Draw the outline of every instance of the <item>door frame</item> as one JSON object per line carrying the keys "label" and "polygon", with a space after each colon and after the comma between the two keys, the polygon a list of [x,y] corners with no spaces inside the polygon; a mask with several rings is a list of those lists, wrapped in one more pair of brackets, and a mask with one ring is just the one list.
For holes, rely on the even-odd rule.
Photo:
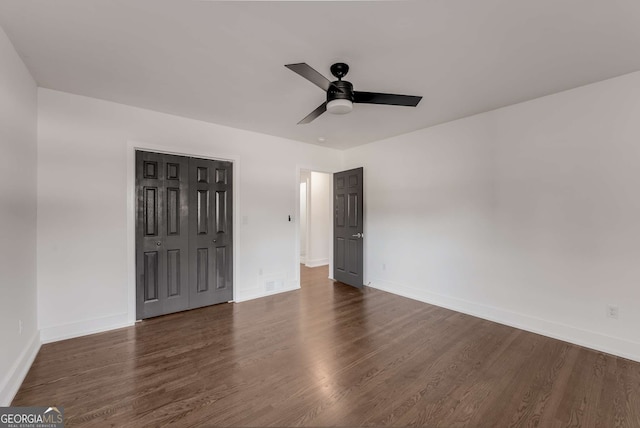
{"label": "door frame", "polygon": [[[310,175],[311,171],[302,169],[300,171],[300,181],[302,181],[302,172],[303,170],[309,173],[309,177],[305,181],[305,189],[306,197],[305,206],[306,222],[305,233],[307,237],[305,244],[305,260],[307,256],[309,251],[309,238],[308,240],[309,233],[309,209],[310,203],[309,199]],[[295,214],[297,219],[300,225],[302,219],[302,215],[299,207],[302,207],[301,200],[299,194],[298,195],[299,199],[298,200],[300,203],[296,206],[298,210]],[[300,264],[303,264],[301,256],[300,258]],[[300,226],[297,233],[300,234]],[[306,265],[306,259],[305,262]]]}
{"label": "door frame", "polygon": [[[333,175],[335,171],[331,171],[320,169],[312,166],[296,164],[295,211],[295,236],[295,246],[294,271],[296,274],[296,281],[299,288],[301,286],[300,269],[300,264],[301,260],[300,255],[300,229],[299,225],[301,213],[300,212],[300,188],[301,172],[304,170],[314,172],[329,174],[330,178],[329,195],[330,199],[329,204],[329,208],[333,214]],[[333,280],[333,226],[330,229],[330,235],[326,238],[330,240],[329,251],[329,279]],[[309,194],[309,189],[307,185],[307,198]]]}
{"label": "door frame", "polygon": [[239,254],[239,242],[237,238],[239,232],[240,194],[239,176],[240,164],[240,156],[236,155],[224,154],[214,151],[209,152],[180,145],[172,146],[153,144],[129,139],[127,143],[126,159],[127,167],[126,186],[127,248],[126,252],[127,258],[127,287],[126,291],[128,304],[127,321],[132,324],[137,321],[136,310],[136,223],[135,154],[136,150],[166,154],[232,162],[233,187],[232,192],[233,196],[232,215],[233,238],[232,247],[233,266],[232,279],[233,301],[236,297],[236,290]]}

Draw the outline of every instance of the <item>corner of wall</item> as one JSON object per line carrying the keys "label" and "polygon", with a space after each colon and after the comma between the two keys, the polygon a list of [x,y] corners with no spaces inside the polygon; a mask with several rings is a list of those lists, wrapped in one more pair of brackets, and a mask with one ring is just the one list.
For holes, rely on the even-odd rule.
{"label": "corner of wall", "polygon": [[0,406],[10,406],[14,398],[26,376],[37,355],[41,345],[39,330],[32,338],[27,346],[11,368],[6,374],[0,386]]}
{"label": "corner of wall", "polygon": [[0,249],[0,274],[3,283],[0,299],[0,342],[3,348],[0,359],[0,406],[10,405],[40,348],[40,338],[37,326],[37,114],[37,84],[27,67],[20,57],[4,30],[0,27],[0,61],[3,65],[0,74],[0,85],[3,89],[0,99],[0,150],[3,154],[0,170],[0,180],[12,185],[0,188],[0,198],[8,209],[0,210],[0,234],[5,242],[12,242]]}

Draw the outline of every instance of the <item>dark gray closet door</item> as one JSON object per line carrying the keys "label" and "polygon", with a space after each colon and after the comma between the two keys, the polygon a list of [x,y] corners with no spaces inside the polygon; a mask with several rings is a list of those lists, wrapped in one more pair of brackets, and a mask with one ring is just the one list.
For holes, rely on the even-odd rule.
{"label": "dark gray closet door", "polygon": [[232,280],[232,163],[228,162],[192,158],[189,163],[191,208],[189,217],[190,261],[190,307],[194,308],[229,301],[233,299]]}
{"label": "dark gray closet door", "polygon": [[189,307],[188,272],[188,219],[186,215],[188,204],[188,158],[137,151],[136,156],[136,181],[137,203],[136,251],[137,299],[137,318],[141,319],[184,310]]}
{"label": "dark gray closet door", "polygon": [[142,319],[229,301],[233,298],[232,275],[232,164],[228,162],[207,160],[139,151],[136,155],[137,220],[136,231],[137,313],[137,319]]}
{"label": "dark gray closet door", "polygon": [[334,279],[359,288],[363,288],[363,167],[334,174]]}

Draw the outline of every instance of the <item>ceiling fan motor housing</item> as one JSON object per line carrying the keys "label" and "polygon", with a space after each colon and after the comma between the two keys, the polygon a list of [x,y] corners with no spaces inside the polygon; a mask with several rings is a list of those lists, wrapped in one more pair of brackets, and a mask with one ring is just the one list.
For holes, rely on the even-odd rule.
{"label": "ceiling fan motor housing", "polygon": [[349,82],[340,80],[332,83],[334,84],[328,89],[327,94],[326,111],[333,114],[346,114],[352,111],[353,107],[354,96],[352,84]]}
{"label": "ceiling fan motor housing", "polygon": [[[327,92],[327,102],[338,99],[348,100],[352,102],[354,101],[353,86],[350,82],[340,80],[332,82],[334,86],[331,86]],[[337,87],[340,91],[336,90]]]}

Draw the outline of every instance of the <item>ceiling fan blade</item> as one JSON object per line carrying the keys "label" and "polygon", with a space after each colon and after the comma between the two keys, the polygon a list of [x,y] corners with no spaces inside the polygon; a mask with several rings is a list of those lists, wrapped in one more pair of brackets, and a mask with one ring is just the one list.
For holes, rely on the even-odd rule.
{"label": "ceiling fan blade", "polygon": [[421,96],[415,96],[379,93],[354,91],[354,102],[357,103],[382,104],[388,105],[407,106],[416,107],[422,98]]}
{"label": "ceiling fan blade", "polygon": [[298,125],[301,124],[307,124],[313,121],[314,120],[326,111],[326,102],[322,104],[304,118],[300,121],[299,120]]}
{"label": "ceiling fan blade", "polygon": [[297,63],[295,64],[288,64],[284,66],[288,68],[316,85],[322,89],[326,92],[332,86],[342,92],[342,91],[335,87],[335,85],[321,74],[317,71],[305,63]]}

